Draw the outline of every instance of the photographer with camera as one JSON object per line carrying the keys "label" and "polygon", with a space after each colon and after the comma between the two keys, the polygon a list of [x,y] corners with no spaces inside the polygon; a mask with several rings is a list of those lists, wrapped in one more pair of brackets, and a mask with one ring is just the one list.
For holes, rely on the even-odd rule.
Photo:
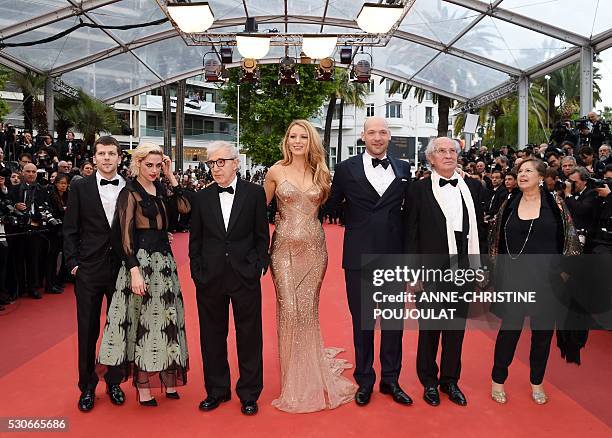
{"label": "photographer with camera", "polygon": [[8,245],[5,233],[4,222],[4,216],[10,212],[6,206],[10,205],[10,200],[8,197],[8,188],[10,185],[10,177],[11,173],[10,169],[2,168],[0,170],[0,310],[2,310],[2,306],[11,303],[13,300],[11,294],[7,293],[6,287],[9,261],[9,256]]}
{"label": "photographer with camera", "polygon": [[604,171],[603,180],[591,180],[600,202],[591,239],[592,249],[592,253],[597,254],[612,254],[612,198],[611,194],[612,184],[612,164],[608,164]]}
{"label": "photographer with camera", "polygon": [[594,150],[589,146],[581,146],[578,152],[579,159],[578,164],[583,167],[588,171],[590,177],[594,176],[597,164],[597,160],[595,158],[594,154]]}
{"label": "photographer with camera", "polygon": [[589,253],[591,247],[590,238],[596,219],[596,214],[598,213],[599,201],[597,192],[589,187],[589,183],[590,175],[587,169],[583,167],[576,167],[569,177],[567,183],[566,194],[566,202],[572,217],[585,253]]}
{"label": "photographer with camera", "polygon": [[63,286],[58,277],[58,258],[63,246],[62,225],[68,201],[70,179],[68,175],[64,173],[58,173],[53,183],[48,186],[50,205],[51,217],[47,223],[48,232],[44,236],[48,243],[48,251],[46,259],[46,293],[58,294],[63,292]]}
{"label": "photographer with camera", "polygon": [[9,191],[9,196],[13,202],[14,206],[11,223],[6,226],[10,251],[14,258],[16,265],[16,274],[20,295],[28,295],[36,299],[43,298],[37,289],[41,288],[42,279],[39,260],[45,243],[40,233],[43,229],[49,215],[49,200],[46,188],[37,182],[37,167],[32,163],[28,163],[23,168],[21,185],[13,186]]}
{"label": "photographer with camera", "polygon": [[17,141],[17,145],[15,148],[16,156],[20,156],[25,153],[26,153],[33,157],[35,155],[39,148],[35,145],[33,141],[32,134],[28,132],[24,132]]}
{"label": "photographer with camera", "polygon": [[591,141],[590,145],[594,150],[598,150],[601,145],[607,140],[610,141],[611,139],[610,127],[609,122],[601,119],[596,112],[593,111],[588,113],[587,117],[591,125]]}

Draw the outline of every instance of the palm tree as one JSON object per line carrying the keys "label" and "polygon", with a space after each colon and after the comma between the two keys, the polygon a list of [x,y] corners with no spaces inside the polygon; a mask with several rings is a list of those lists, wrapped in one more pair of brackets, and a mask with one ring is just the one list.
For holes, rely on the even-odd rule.
{"label": "palm tree", "polygon": [[368,92],[368,84],[365,84],[349,81],[349,75],[347,69],[337,68],[335,73],[333,90],[329,93],[329,101],[327,109],[323,143],[329,157],[331,134],[331,128],[334,114],[338,99],[340,99],[338,117],[339,115],[338,140],[336,161],[340,162],[342,158],[342,140],[343,118],[343,112],[345,104],[353,105],[357,108],[363,108],[365,105],[365,98]]}
{"label": "palm tree", "polygon": [[93,145],[96,137],[100,132],[104,131],[109,132],[117,128],[117,113],[113,108],[79,90],[79,95],[78,99],[73,106],[66,111],[65,115],[67,119],[73,122],[75,128],[79,131],[83,133],[83,138],[86,145]]}
{"label": "palm tree", "polygon": [[[24,127],[26,131],[32,132],[35,120],[39,121],[41,119],[40,115],[35,115],[35,108],[39,111],[41,110],[38,97],[43,94],[46,80],[45,76],[38,75],[30,70],[26,70],[24,73],[14,72],[11,79],[22,91],[23,99],[22,98],[23,105]],[[44,118],[46,121],[46,114]]]}

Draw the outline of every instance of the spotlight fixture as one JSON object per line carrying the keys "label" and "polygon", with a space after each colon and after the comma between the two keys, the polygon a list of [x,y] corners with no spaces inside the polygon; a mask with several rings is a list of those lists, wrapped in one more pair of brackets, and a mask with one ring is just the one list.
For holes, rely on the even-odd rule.
{"label": "spotlight fixture", "polygon": [[307,56],[313,59],[321,59],[330,57],[334,52],[338,40],[337,36],[328,37],[312,36],[304,36],[302,40],[302,50]]}
{"label": "spotlight fixture", "polygon": [[286,56],[280,60],[279,67],[279,75],[278,84],[289,85],[298,85],[300,82],[299,74],[297,73],[295,60],[290,57]]}
{"label": "spotlight fixture", "polygon": [[238,51],[244,58],[253,59],[260,59],[266,56],[270,48],[270,39],[268,36],[243,34],[236,36],[236,42]]}
{"label": "spotlight fixture", "polygon": [[343,64],[347,65],[351,64],[352,60],[352,55],[353,51],[351,47],[343,47],[340,51],[340,63]]}
{"label": "spotlight fixture", "polygon": [[241,61],[241,68],[240,83],[254,83],[258,81],[260,76],[259,68],[258,70],[257,65],[257,60],[249,58],[246,58]]}
{"label": "spotlight fixture", "polygon": [[333,81],[334,77],[334,62],[332,58],[325,58],[320,61],[316,71],[315,79],[318,81]]}
{"label": "spotlight fixture", "polygon": [[182,32],[187,33],[202,33],[208,30],[214,21],[214,15],[208,3],[209,2],[180,3],[176,1],[168,2],[167,8],[168,13],[173,22],[179,27]]}
{"label": "spotlight fixture", "polygon": [[384,34],[390,31],[397,21],[401,18],[404,8],[404,6],[400,4],[390,4],[364,3],[357,17],[356,21],[359,27],[365,32],[375,34]]}
{"label": "spotlight fixture", "polygon": [[219,51],[220,57],[221,59],[221,63],[225,65],[227,64],[231,64],[233,61],[233,52],[231,48],[229,47],[221,47]]}
{"label": "spotlight fixture", "polygon": [[365,55],[369,57],[369,60],[363,57],[353,64],[350,75],[350,80],[359,83],[369,83],[371,78],[372,62],[372,58],[370,54],[366,53],[361,53],[361,55]]}
{"label": "spotlight fixture", "polygon": [[203,61],[205,82],[224,82],[224,78],[222,76],[223,71],[223,67],[221,63],[217,57],[212,57],[206,58],[206,54]]}

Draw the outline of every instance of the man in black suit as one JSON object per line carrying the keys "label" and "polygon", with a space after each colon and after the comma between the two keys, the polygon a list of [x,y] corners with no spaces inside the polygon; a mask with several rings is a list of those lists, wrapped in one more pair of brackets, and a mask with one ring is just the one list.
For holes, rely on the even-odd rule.
{"label": "man in black suit", "polygon": [[[451,254],[464,255],[481,253],[485,246],[484,220],[479,195],[481,193],[479,181],[469,178],[462,179],[456,171],[457,167],[458,146],[451,138],[440,137],[431,141],[426,150],[427,158],[433,169],[431,177],[413,183],[408,193],[405,232],[405,252],[409,254],[442,255]],[[437,406],[440,402],[438,388],[449,395],[450,400],[465,407],[467,400],[457,385],[461,368],[461,351],[464,334],[465,318],[460,318],[454,325],[452,330],[440,330],[439,326],[429,327],[429,321],[419,320],[419,336],[417,354],[417,373],[420,381],[425,389],[423,398],[430,405]],[[440,337],[442,344],[440,375],[436,359]],[[449,268],[450,258],[446,256],[442,266],[426,266],[442,269]],[[461,309],[460,314],[466,313],[466,309]]]}
{"label": "man in black suit", "polygon": [[492,218],[496,215],[504,201],[507,200],[508,192],[504,185],[504,175],[501,170],[493,170],[491,173],[492,190],[489,194],[486,204],[486,214],[488,218]]}
{"label": "man in black suit", "polygon": [[[94,408],[95,392],[98,379],[95,369],[96,353],[96,345],[100,330],[100,316],[103,297],[107,298],[107,309],[111,301],[121,261],[111,247],[111,228],[118,196],[126,181],[116,173],[121,159],[119,143],[111,136],[102,136],[94,144],[94,160],[97,165],[97,173],[71,183],[71,191],[63,226],[66,267],[76,277],[75,290],[77,306],[79,378],[78,386],[82,392],[77,406],[84,413]],[[120,405],[124,403],[125,397],[119,385],[123,375],[117,367],[109,367],[105,377],[107,392],[113,404]]]}
{"label": "man in black suit", "polygon": [[[29,220],[28,229],[34,233],[20,235],[10,238],[9,245],[14,256],[15,268],[19,291],[20,295],[28,295],[35,299],[43,298],[38,290],[42,287],[40,264],[40,258],[45,246],[45,240],[39,232],[43,229],[39,212],[51,208],[47,188],[37,182],[37,167],[32,163],[26,163],[21,171],[22,179],[21,184],[10,187],[9,196],[14,204],[14,208],[23,215],[27,216]],[[18,227],[9,227],[9,233],[23,233],[26,228]]]}
{"label": "man in black suit", "polygon": [[241,401],[241,412],[246,415],[254,415],[258,412],[257,401],[263,387],[263,373],[261,295],[260,278],[268,268],[269,228],[267,218],[265,192],[261,186],[237,178],[238,156],[237,149],[227,142],[216,142],[206,164],[211,170],[215,183],[197,193],[193,198],[189,251],[191,274],[196,287],[204,377],[207,396],[199,405],[199,409],[206,411],[212,410],[231,398],[230,373],[227,357],[227,341],[229,318],[229,305],[231,301],[234,318],[240,377],[236,385],[236,392]]}
{"label": "man in black suit", "polygon": [[78,156],[80,156],[82,147],[82,140],[75,140],[73,131],[68,131],[66,135],[66,140],[58,145],[58,149],[59,159],[70,162],[75,166],[77,165],[76,161]]}
{"label": "man in black suit", "polygon": [[[362,134],[367,150],[336,165],[330,197],[326,208],[336,210],[345,201],[345,227],[342,266],[344,270],[348,302],[352,318],[355,353],[355,367],[354,376],[359,388],[355,396],[356,403],[361,407],[369,403],[376,377],[373,367],[374,353],[374,330],[364,328],[369,309],[374,307],[372,300],[362,300],[361,282],[362,254],[398,254],[402,252],[403,230],[403,204],[411,176],[410,163],[387,156],[390,133],[386,120],[379,117],[371,117],[366,120]],[[380,391],[393,397],[396,402],[406,405],[412,404],[412,400],[399,386],[402,355],[402,330],[382,330],[380,351],[381,371]]]}

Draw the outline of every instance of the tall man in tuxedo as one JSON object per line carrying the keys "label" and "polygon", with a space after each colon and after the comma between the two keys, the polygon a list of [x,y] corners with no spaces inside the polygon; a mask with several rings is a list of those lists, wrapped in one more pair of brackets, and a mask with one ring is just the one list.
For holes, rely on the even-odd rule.
{"label": "tall man in tuxedo", "polygon": [[264,187],[237,178],[238,156],[237,149],[227,142],[216,142],[206,164],[211,170],[215,182],[193,196],[189,251],[191,274],[196,287],[204,377],[207,396],[199,405],[199,410],[210,411],[231,398],[230,373],[227,357],[227,341],[229,318],[229,305],[231,301],[235,325],[237,350],[240,376],[236,386],[236,392],[241,401],[241,412],[246,415],[254,415],[258,412],[257,400],[263,388],[263,374],[261,296],[260,278],[268,267],[269,230]]}
{"label": "tall man in tuxedo", "polygon": [[[479,254],[485,247],[484,218],[480,200],[481,188],[480,182],[468,177],[464,179],[456,171],[457,167],[458,147],[451,138],[440,137],[431,141],[426,150],[426,156],[433,169],[431,177],[414,182],[408,193],[405,232],[405,250],[406,254],[453,255]],[[458,386],[461,367],[461,354],[467,310],[459,308],[457,313],[464,317],[456,320],[451,330],[440,330],[439,326],[430,327],[427,321],[419,320],[419,333],[417,353],[417,375],[425,389],[423,398],[429,405],[436,406],[440,403],[438,388],[449,395],[450,400],[461,406],[467,405],[467,400]],[[436,359],[440,337],[442,345],[440,371]],[[447,269],[450,258],[445,257],[441,265],[433,268]],[[460,267],[465,257],[459,259]]]}
{"label": "tall man in tuxedo", "polygon": [[[76,277],[75,289],[77,308],[79,379],[78,385],[81,391],[78,407],[84,413],[94,408],[95,390],[98,380],[95,370],[96,346],[100,331],[100,316],[103,297],[107,298],[107,308],[111,301],[121,261],[111,246],[111,228],[118,196],[126,181],[116,173],[121,159],[119,143],[111,136],[102,136],[94,144],[94,160],[97,165],[97,172],[73,183],[63,225],[64,241],[64,251],[67,269]],[[110,366],[105,376],[107,391],[113,404],[120,405],[124,403],[125,397],[119,385],[123,377],[120,370]]]}
{"label": "tall man in tuxedo", "polygon": [[[378,117],[371,117],[366,120],[362,134],[367,150],[336,165],[330,197],[326,207],[335,211],[345,200],[345,227],[342,266],[345,272],[345,280],[349,307],[352,317],[355,358],[354,378],[359,386],[355,396],[356,403],[361,407],[369,403],[376,377],[373,367],[374,353],[374,330],[364,329],[364,316],[368,314],[362,306],[375,307],[366,298],[362,299],[361,282],[361,254],[396,254],[402,252],[403,230],[403,204],[411,176],[409,163],[387,156],[387,150],[390,139],[390,132],[385,119]],[[402,358],[402,330],[382,330],[380,348],[381,374],[380,389],[382,393],[391,395],[396,402],[406,405],[412,404],[412,400],[398,384]]]}

